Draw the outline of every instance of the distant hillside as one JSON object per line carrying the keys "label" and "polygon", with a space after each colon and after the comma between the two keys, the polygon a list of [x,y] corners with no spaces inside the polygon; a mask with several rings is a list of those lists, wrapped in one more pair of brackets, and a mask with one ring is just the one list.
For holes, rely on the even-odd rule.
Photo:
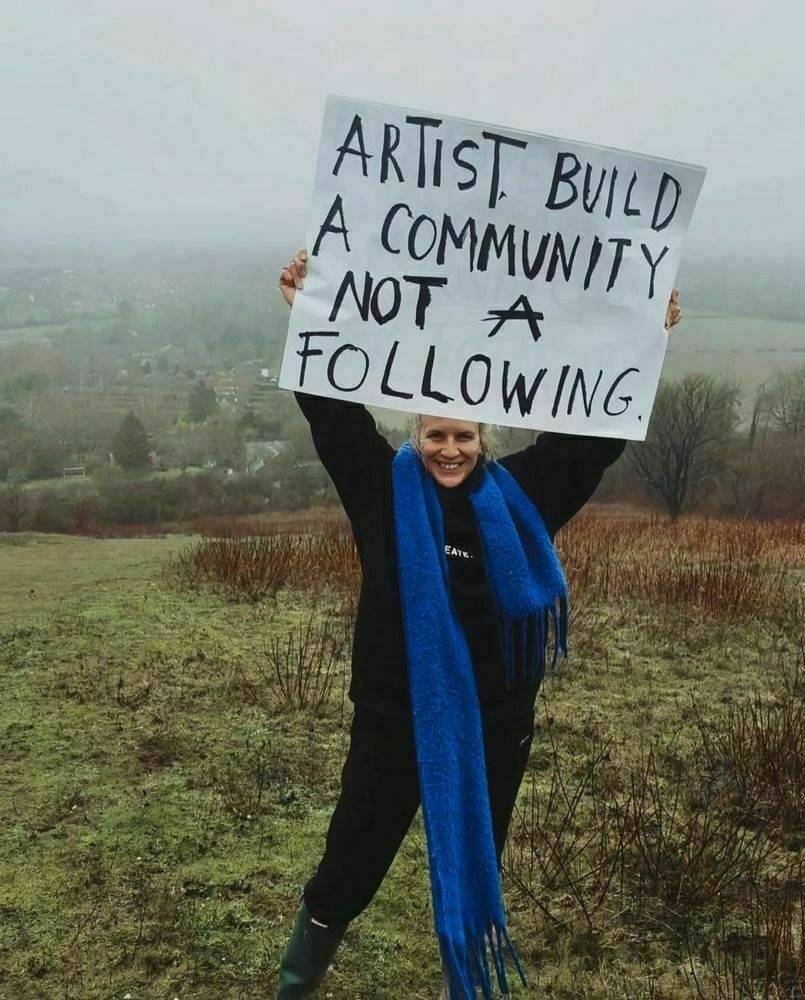
{"label": "distant hillside", "polygon": [[683,259],[678,279],[685,308],[739,317],[760,317],[797,322],[805,319],[805,285],[803,278],[805,263],[801,259],[778,258],[725,258],[720,261],[710,257],[689,255]]}

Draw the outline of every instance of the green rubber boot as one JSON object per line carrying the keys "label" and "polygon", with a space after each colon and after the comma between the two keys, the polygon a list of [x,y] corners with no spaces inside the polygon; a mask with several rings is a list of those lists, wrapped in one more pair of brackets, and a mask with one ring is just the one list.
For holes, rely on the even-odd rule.
{"label": "green rubber boot", "polygon": [[292,933],[287,945],[280,965],[277,1000],[305,1000],[311,996],[323,978],[347,929],[347,925],[337,925],[323,926],[312,919],[303,900]]}

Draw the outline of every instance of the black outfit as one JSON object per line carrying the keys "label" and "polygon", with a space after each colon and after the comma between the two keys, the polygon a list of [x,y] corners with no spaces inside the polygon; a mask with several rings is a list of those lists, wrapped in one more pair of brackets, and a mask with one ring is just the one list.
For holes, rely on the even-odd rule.
{"label": "black outfit", "polygon": [[[372,417],[362,405],[297,393],[298,402],[310,424],[316,450],[333,481],[352,526],[363,574],[353,645],[350,696],[356,706],[350,748],[342,777],[342,792],[330,823],[324,859],[303,893],[310,913],[324,923],[344,924],[356,916],[368,905],[385,875],[419,806],[420,796],[411,714],[396,553],[391,466],[395,451],[377,431]],[[456,488],[436,487],[444,518],[445,550],[450,571],[452,601],[467,638],[473,664],[481,710],[491,812],[497,853],[500,857],[530,747],[538,682],[522,682],[508,691],[505,686],[498,639],[470,493],[484,475],[481,459],[471,474]],[[499,460],[537,508],[551,537],[590,499],[606,467],[618,458],[625,444],[617,440],[542,433],[534,445]]]}

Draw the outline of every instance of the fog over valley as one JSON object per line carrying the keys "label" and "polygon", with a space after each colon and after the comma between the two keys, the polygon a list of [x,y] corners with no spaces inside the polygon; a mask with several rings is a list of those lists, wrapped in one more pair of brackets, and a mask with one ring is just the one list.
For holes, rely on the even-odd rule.
{"label": "fog over valley", "polygon": [[709,171],[693,218],[678,279],[685,318],[665,361],[668,376],[699,370],[738,378],[750,391],[776,370],[801,362],[805,345],[803,154],[801,107],[805,70],[799,47],[805,14],[793,0],[773,3],[761,13],[719,0],[654,9],[634,0],[618,0],[604,9],[592,0],[545,11],[517,2],[501,18],[481,4],[379,3],[369,8],[355,0],[332,6],[316,0],[294,11],[276,2],[194,5],[182,0],[169,7],[123,0],[106,9],[86,0],[66,7],[51,0],[33,6],[13,0],[4,8],[0,58],[0,350],[23,344],[59,352],[76,372],[93,370],[105,357],[111,380],[135,358],[154,366],[158,351],[187,371],[224,371],[253,359],[267,369],[277,365],[287,316],[275,288],[277,270],[305,237],[324,100],[331,92],[705,165]]}

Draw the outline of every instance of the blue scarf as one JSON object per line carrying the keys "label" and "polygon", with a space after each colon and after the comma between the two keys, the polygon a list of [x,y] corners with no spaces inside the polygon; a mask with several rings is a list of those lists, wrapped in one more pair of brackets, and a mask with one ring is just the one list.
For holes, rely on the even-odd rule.
{"label": "blue scarf", "polygon": [[[395,455],[392,472],[398,565],[422,805],[428,849],[435,925],[443,961],[449,978],[451,1000],[476,1000],[479,987],[487,1000],[493,997],[493,971],[503,994],[509,994],[504,957],[507,949],[524,984],[524,974],[507,932],[491,821],[480,711],[474,673],[466,638],[450,598],[450,578],[444,548],[443,518],[434,482],[409,442]],[[549,618],[555,629],[553,668],[560,650],[567,653],[567,590],[562,568],[538,512],[505,469],[493,462],[486,464],[480,486],[470,494],[478,524],[485,570],[500,627],[502,661],[507,686],[524,677],[538,678],[544,669]]]}

